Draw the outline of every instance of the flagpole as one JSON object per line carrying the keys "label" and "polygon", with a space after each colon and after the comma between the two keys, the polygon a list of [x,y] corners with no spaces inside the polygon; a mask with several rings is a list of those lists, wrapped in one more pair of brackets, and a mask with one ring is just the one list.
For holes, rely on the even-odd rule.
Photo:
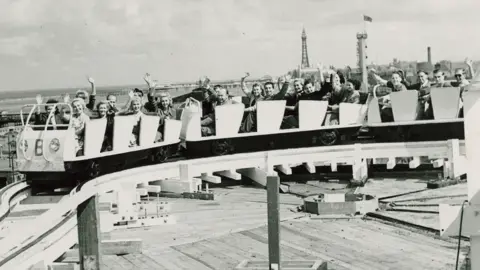
{"label": "flagpole", "polygon": [[367,32],[367,23],[365,19],[365,15],[363,15],[362,20],[363,18],[364,29],[363,33],[364,32],[365,35]]}

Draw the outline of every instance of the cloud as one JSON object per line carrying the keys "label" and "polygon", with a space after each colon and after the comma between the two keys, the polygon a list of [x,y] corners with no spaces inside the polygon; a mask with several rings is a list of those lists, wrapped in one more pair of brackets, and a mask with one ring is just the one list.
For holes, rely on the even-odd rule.
{"label": "cloud", "polygon": [[425,46],[432,46],[434,58],[462,59],[466,56],[479,57],[480,39],[465,33],[475,33],[479,21],[477,14],[480,4],[477,0],[440,1],[428,0],[407,0],[403,1],[383,0],[300,0],[296,1],[250,0],[102,0],[64,1],[44,0],[0,0],[0,72],[5,75],[2,84],[4,89],[60,87],[84,85],[84,74],[92,74],[100,84],[119,85],[139,82],[143,73],[149,71],[161,81],[194,81],[201,75],[222,79],[237,77],[247,70],[256,76],[281,74],[297,66],[300,61],[300,35],[302,27],[306,26],[311,62],[339,65],[356,63],[356,43],[355,34],[363,28],[362,15],[367,14],[373,18],[373,23],[369,25],[369,58],[380,63],[389,61],[395,57],[402,59],[425,59]]}

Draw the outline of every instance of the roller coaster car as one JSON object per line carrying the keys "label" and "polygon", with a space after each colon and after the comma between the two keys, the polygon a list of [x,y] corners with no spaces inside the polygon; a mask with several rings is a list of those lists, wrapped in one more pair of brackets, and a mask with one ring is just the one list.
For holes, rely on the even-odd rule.
{"label": "roller coaster car", "polygon": [[[425,108],[418,100],[418,91],[412,90],[398,92],[384,91],[376,85],[372,94],[365,98],[365,104],[357,104],[341,103],[339,107],[339,125],[330,125],[329,119],[332,115],[327,109],[328,103],[324,101],[299,101],[299,128],[287,129],[279,129],[282,123],[285,107],[285,101],[258,101],[257,106],[257,132],[239,133],[240,124],[244,115],[244,104],[225,105],[216,108],[215,120],[216,132],[215,136],[202,137],[200,123],[201,111],[189,110],[184,112],[183,132],[187,150],[187,157],[194,158],[272,150],[289,149],[306,147],[348,144],[370,142],[405,142],[428,141],[444,141],[450,139],[464,139],[463,119],[458,117],[461,106],[460,93],[460,88],[432,88],[430,94],[434,117],[432,120],[417,120],[420,115],[420,110]],[[380,110],[384,106],[391,108],[392,122],[382,122]],[[389,100],[388,104],[383,102]]]}
{"label": "roller coaster car", "polygon": [[327,112],[328,102],[324,101],[299,101],[299,128],[281,129],[285,109],[286,101],[261,101],[257,102],[256,121],[257,132],[239,133],[240,126],[244,115],[244,104],[233,104],[216,107],[215,120],[216,136],[201,137],[201,111],[185,110],[183,122],[187,153],[187,157],[194,158],[272,150],[318,146],[325,146],[354,143],[365,118],[367,110],[366,105],[344,103],[340,104],[339,125],[328,125],[331,114]]}
{"label": "roller coaster car", "polygon": [[[433,120],[421,120],[422,110],[427,110],[418,97],[418,91],[412,90],[388,93],[376,86],[371,97],[367,100],[368,108],[367,118],[369,131],[374,138],[376,142],[408,142],[431,141],[444,141],[450,139],[464,139],[464,126],[463,119],[458,116],[463,105],[460,96],[460,88],[448,87],[450,88],[431,88],[430,95],[431,102],[428,106],[432,106],[433,116]],[[390,107],[393,118],[392,122],[382,122],[380,110],[384,105],[385,98],[389,100],[387,107]]]}
{"label": "roller coaster car", "polygon": [[[50,190],[62,187],[72,187],[79,183],[96,177],[103,174],[138,166],[165,162],[172,154],[176,154],[180,142],[179,138],[181,126],[181,122],[177,120],[165,120],[164,137],[162,142],[155,142],[160,117],[143,115],[140,121],[139,145],[129,148],[129,143],[135,121],[133,116],[115,116],[113,126],[113,145],[111,151],[101,151],[107,125],[106,119],[92,119],[86,123],[84,133],[84,154],[76,157],[75,148],[74,128],[69,124],[45,125],[30,125],[30,119],[38,106],[46,106],[47,104],[24,105],[21,112],[22,116],[24,107],[32,107],[26,121],[22,123],[24,128],[18,136],[17,147],[17,164],[20,172],[26,175],[27,181],[32,185],[32,189],[37,191],[44,190]],[[46,123],[50,123],[50,119],[54,117],[55,107],[49,115]],[[54,106],[64,105],[69,106],[71,105],[58,103]]]}

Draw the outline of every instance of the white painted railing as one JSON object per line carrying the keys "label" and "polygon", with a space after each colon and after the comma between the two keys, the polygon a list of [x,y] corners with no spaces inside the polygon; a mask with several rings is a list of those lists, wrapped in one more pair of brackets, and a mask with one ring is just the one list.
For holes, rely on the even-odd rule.
{"label": "white painted railing", "polygon": [[[190,182],[192,177],[202,173],[245,168],[259,168],[268,172],[272,170],[274,165],[294,164],[303,162],[328,161],[335,159],[355,159],[424,156],[433,156],[437,158],[452,158],[452,141],[444,142],[387,143],[346,145],[344,146],[316,147],[296,149],[279,150],[188,160],[141,167],[101,176],[86,183],[78,193],[72,192],[70,197],[55,206],[37,218],[32,224],[32,230],[12,230],[12,233],[0,241],[0,260],[3,260],[24,249],[21,253],[4,264],[0,269],[23,269],[47,258],[54,259],[59,256],[65,251],[64,247],[72,246],[78,238],[71,233],[78,233],[71,226],[76,223],[77,218],[73,217],[50,233],[48,240],[43,240],[33,246],[33,242],[65,220],[65,214],[76,209],[78,205],[95,195],[118,189],[122,183],[130,183],[135,184],[149,182],[161,179],[189,177]],[[465,143],[456,141],[457,153],[465,155]],[[63,248],[56,249],[52,246],[57,244]],[[59,231],[70,232],[69,237]],[[52,255],[53,250],[57,253]]]}
{"label": "white painted railing", "polygon": [[0,219],[1,219],[7,214],[11,207],[11,201],[16,194],[22,190],[27,188],[28,186],[26,182],[27,181],[19,181],[21,182],[16,182],[9,185],[8,185],[0,190],[1,197],[0,198]]}

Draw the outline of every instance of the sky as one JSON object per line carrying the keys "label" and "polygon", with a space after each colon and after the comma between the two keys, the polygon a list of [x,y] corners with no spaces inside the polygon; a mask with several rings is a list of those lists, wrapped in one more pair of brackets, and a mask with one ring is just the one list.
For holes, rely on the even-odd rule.
{"label": "sky", "polygon": [[266,75],[278,76],[298,66],[301,60],[301,28],[306,28],[310,63],[314,65],[319,62],[340,67],[356,64],[356,33],[363,28],[363,13],[373,18],[373,22],[368,24],[368,57],[376,63],[389,63],[394,59],[427,61],[426,46],[432,46],[433,62],[445,59],[462,60],[466,57],[476,60],[480,59],[480,32],[475,28],[480,22],[480,0],[239,0],[49,0],[0,0],[0,91],[88,86],[85,76],[92,76],[99,86],[134,84],[142,83],[143,73],[148,72],[161,83],[193,81],[206,74],[213,80],[238,79],[248,70],[254,78]]}

